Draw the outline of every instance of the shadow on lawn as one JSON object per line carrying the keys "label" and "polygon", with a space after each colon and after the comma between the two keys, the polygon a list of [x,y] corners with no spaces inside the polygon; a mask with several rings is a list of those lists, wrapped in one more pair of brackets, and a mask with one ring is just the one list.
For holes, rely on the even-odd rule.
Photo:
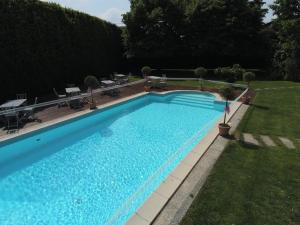
{"label": "shadow on lawn", "polygon": [[258,150],[259,148],[259,146],[245,142],[241,140],[239,140],[239,143],[241,146],[250,150]]}
{"label": "shadow on lawn", "polygon": [[255,104],[251,104],[251,106],[252,106],[259,109],[265,110],[269,110],[271,108],[266,106]]}

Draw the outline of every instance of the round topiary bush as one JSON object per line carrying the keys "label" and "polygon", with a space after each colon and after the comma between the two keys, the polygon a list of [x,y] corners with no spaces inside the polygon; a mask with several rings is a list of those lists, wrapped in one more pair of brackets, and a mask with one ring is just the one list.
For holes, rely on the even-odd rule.
{"label": "round topiary bush", "polygon": [[220,89],[220,93],[222,97],[226,100],[229,100],[234,98],[234,90],[232,86],[231,85],[227,85],[229,86],[226,86]]}
{"label": "round topiary bush", "polygon": [[245,72],[243,75],[243,79],[246,83],[247,81],[248,86],[250,86],[250,82],[254,80],[255,78],[255,74],[252,72]]}
{"label": "round topiary bush", "polygon": [[144,77],[145,76],[150,76],[150,75],[152,71],[151,67],[147,66],[143,66],[145,67],[142,67],[141,71]]}
{"label": "round topiary bush", "polygon": [[235,82],[237,78],[237,74],[236,74],[235,70],[229,67],[225,67],[221,69],[222,76],[223,80],[224,78],[226,82],[233,83]]}
{"label": "round topiary bush", "polygon": [[91,95],[90,109],[95,109],[96,107],[94,100],[93,93],[93,89],[95,89],[99,87],[99,83],[98,79],[94,76],[88,75],[90,76],[86,76],[84,80],[84,84],[89,88]]}
{"label": "round topiary bush", "polygon": [[195,75],[200,78],[204,78],[207,74],[207,69],[206,69],[203,67],[199,67],[195,69],[194,72]]}

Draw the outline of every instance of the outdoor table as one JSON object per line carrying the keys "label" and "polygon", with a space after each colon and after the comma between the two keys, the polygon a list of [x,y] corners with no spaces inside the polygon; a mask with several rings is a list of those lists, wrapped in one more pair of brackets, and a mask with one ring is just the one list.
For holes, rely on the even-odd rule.
{"label": "outdoor table", "polygon": [[65,89],[67,94],[70,95],[79,95],[79,94],[81,91],[79,87],[70,87]]}
{"label": "outdoor table", "polygon": [[106,86],[111,86],[115,84],[115,82],[111,80],[105,80],[101,81],[102,84]]}
{"label": "outdoor table", "polygon": [[119,79],[125,78],[126,76],[127,75],[120,74],[116,74],[115,77]]}
{"label": "outdoor table", "polygon": [[[72,96],[70,97],[80,95],[81,90],[80,89],[79,87],[70,87],[65,89],[68,96]],[[75,108],[76,109],[81,107],[82,105],[79,99],[73,99],[75,100],[71,100],[70,103],[69,102],[71,108]]]}
{"label": "outdoor table", "polygon": [[148,81],[149,79],[148,83],[149,82],[151,86],[157,88],[155,87],[159,87],[159,82],[161,81],[162,77],[154,76],[148,76]]}
{"label": "outdoor table", "polygon": [[18,99],[14,100],[11,100],[1,105],[0,104],[0,109],[2,110],[16,108],[21,106],[26,103],[27,99]]}
{"label": "outdoor table", "polygon": [[162,77],[154,76],[148,76],[148,79],[153,80],[158,80],[162,79]]}

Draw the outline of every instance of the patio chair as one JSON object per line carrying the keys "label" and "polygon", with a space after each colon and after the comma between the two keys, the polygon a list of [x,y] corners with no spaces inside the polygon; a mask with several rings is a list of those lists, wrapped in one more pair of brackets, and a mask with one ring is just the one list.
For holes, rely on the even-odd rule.
{"label": "patio chair", "polygon": [[35,100],[33,105],[31,106],[33,107],[26,107],[23,111],[24,114],[22,118],[20,119],[25,120],[23,119],[27,120],[36,121],[40,121],[36,116],[34,113],[35,108],[35,104],[36,105],[38,101],[38,97],[35,97]]}
{"label": "patio chair", "polygon": [[[58,94],[58,93],[54,87],[53,90],[53,91],[55,95],[58,99],[63,99],[67,97],[67,95],[63,94]],[[58,107],[64,106],[68,106],[68,101],[64,101],[66,102],[58,103]]]}
{"label": "patio chair", "polygon": [[27,93],[18,93],[20,94],[16,94],[16,98],[19,99],[27,99]]}
{"label": "patio chair", "polygon": [[[10,133],[11,131],[12,130],[17,130],[19,129],[19,125],[21,121],[20,122],[19,113],[17,112],[10,112],[12,113],[8,113],[4,115],[5,119],[6,119],[6,123],[7,133]],[[13,127],[15,129],[12,129]]]}

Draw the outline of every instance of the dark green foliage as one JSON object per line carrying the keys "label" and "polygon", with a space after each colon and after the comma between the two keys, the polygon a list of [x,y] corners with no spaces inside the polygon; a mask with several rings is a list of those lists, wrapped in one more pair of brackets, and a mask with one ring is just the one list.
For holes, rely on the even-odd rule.
{"label": "dark green foliage", "polygon": [[259,0],[252,1],[244,0],[235,1],[234,3],[230,0],[213,0],[209,1],[199,0],[131,0],[131,11],[124,15],[124,22],[127,26],[124,35],[128,58],[133,58],[140,62],[148,61],[148,63],[161,67],[173,66],[176,62],[176,66],[190,67],[200,62],[207,67],[215,67],[221,65],[229,65],[237,62],[246,66],[263,67],[268,63],[270,56],[268,36],[264,31],[265,27],[262,21],[267,10],[262,9],[263,2]]}
{"label": "dark green foliage", "polygon": [[206,77],[208,70],[203,67],[199,67],[195,69],[194,72],[197,77],[201,78],[205,78],[205,75]]}
{"label": "dark green foliage", "polygon": [[150,75],[152,70],[151,67],[148,66],[144,66],[141,70],[142,74],[145,76],[149,76]]}
{"label": "dark green foliage", "polygon": [[296,80],[300,78],[300,58],[296,59],[295,57],[293,58],[289,58],[285,60],[285,80]]}
{"label": "dark green foliage", "polygon": [[255,74],[252,72],[245,72],[243,75],[243,80],[248,83],[248,87],[250,83],[250,82],[254,80],[255,78]]}
{"label": "dark green foliage", "polygon": [[99,87],[99,83],[98,79],[94,76],[88,75],[90,76],[85,77],[84,82],[84,83],[86,86],[87,87],[91,89],[97,89],[95,88]]}
{"label": "dark green foliage", "polygon": [[220,93],[222,97],[226,100],[229,100],[234,98],[234,89],[231,85],[227,85],[229,86],[226,86],[220,89]]}
{"label": "dark green foliage", "polygon": [[58,89],[64,88],[67,83],[74,83],[78,85],[82,84],[85,74],[93,74],[99,76],[103,74],[115,71],[120,62],[122,51],[121,32],[119,28],[111,24],[94,17],[72,10],[63,8],[56,4],[51,4],[35,0],[0,0],[0,64],[1,78],[0,87],[2,100],[14,97],[15,93],[20,92],[27,92],[31,96],[49,94],[54,86]]}
{"label": "dark green foliage", "polygon": [[300,79],[299,71],[300,65],[300,0],[276,0],[272,7],[277,17],[274,22],[274,25],[277,32],[278,41],[277,44],[273,62],[274,64],[274,70],[277,77],[284,78],[288,80],[293,80]]}

